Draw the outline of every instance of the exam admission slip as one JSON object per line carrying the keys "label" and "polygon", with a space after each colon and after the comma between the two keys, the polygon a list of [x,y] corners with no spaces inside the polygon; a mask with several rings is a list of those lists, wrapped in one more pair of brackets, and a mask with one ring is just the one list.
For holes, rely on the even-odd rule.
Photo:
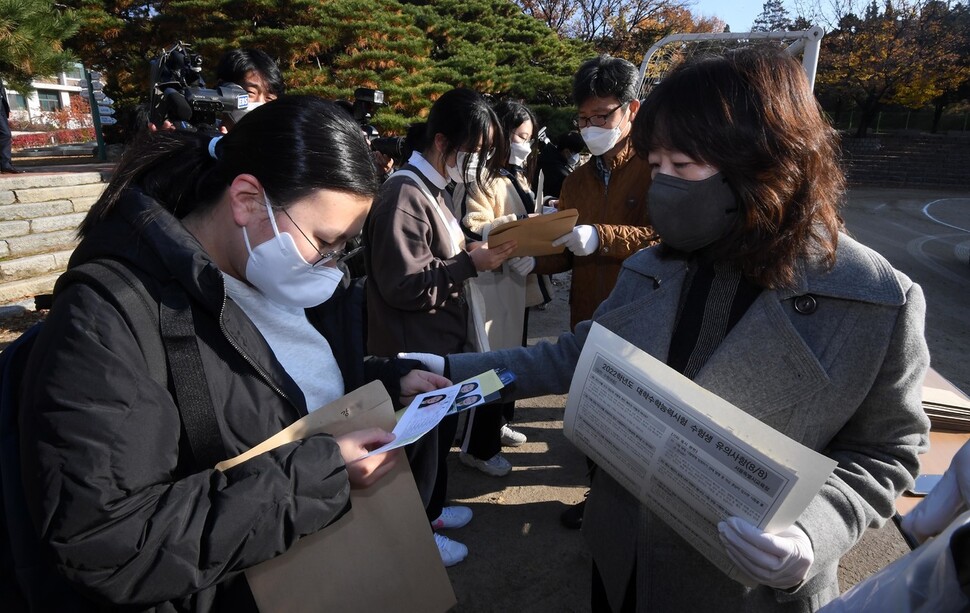
{"label": "exam admission slip", "polygon": [[836,466],[836,462],[792,440],[697,384],[595,322],[583,348],[570,388],[564,419],[564,435],[576,446],[730,577],[742,582],[742,576],[724,552],[718,537],[717,522],[735,515],[770,533],[788,528],[806,508]]}

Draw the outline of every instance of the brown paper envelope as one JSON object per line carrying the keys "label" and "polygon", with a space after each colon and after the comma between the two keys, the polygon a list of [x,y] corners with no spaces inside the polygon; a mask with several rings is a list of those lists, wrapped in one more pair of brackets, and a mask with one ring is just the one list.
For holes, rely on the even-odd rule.
{"label": "brown paper envelope", "polygon": [[568,209],[553,214],[539,215],[501,225],[493,231],[489,232],[487,240],[490,247],[497,247],[511,240],[517,241],[517,246],[511,257],[530,256],[540,256],[561,253],[565,247],[551,245],[552,241],[570,232],[575,225],[578,217],[578,211],[574,209]]}
{"label": "brown paper envelope", "polygon": [[[371,488],[351,491],[352,508],[339,520],[315,534],[303,538],[282,555],[248,569],[246,576],[260,611],[286,613],[330,611],[362,611],[445,612],[457,602],[433,538],[427,518],[406,460],[402,457],[394,469]],[[221,463],[218,467],[223,469],[243,458],[247,458],[290,441],[322,432],[338,435],[351,431],[374,426],[390,431],[395,423],[392,403],[381,382],[373,382],[313,412],[247,453]]]}

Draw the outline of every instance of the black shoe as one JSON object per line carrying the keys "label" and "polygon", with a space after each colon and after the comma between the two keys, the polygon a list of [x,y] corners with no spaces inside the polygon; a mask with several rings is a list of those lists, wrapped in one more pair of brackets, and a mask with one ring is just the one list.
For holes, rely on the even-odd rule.
{"label": "black shoe", "polygon": [[0,169],[0,173],[7,174],[19,174],[25,172],[22,170],[11,167],[7,168]]}
{"label": "black shoe", "polygon": [[569,529],[581,529],[584,515],[586,500],[584,500],[568,508],[560,515],[560,519],[563,526]]}

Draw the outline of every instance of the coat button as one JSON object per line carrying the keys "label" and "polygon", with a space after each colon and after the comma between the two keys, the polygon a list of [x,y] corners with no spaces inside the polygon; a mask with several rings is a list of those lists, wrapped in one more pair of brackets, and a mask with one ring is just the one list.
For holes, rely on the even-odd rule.
{"label": "coat button", "polygon": [[795,296],[794,303],[794,307],[797,312],[804,315],[809,315],[815,312],[817,308],[817,300],[811,295]]}

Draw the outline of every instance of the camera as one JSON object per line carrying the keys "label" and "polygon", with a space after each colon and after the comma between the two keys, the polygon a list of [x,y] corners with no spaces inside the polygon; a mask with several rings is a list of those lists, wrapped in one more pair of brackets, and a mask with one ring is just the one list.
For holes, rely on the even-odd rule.
{"label": "camera", "polygon": [[392,158],[396,161],[402,160],[406,161],[409,155],[404,137],[377,137],[370,140],[370,145],[372,150],[383,154],[388,157]]}
{"label": "camera", "polygon": [[158,58],[152,60],[151,85],[149,108],[149,120],[156,125],[160,125],[166,120],[183,127],[215,129],[218,120],[228,113],[236,121],[245,113],[249,103],[248,93],[236,84],[227,83],[215,88],[207,88],[201,74],[202,56],[193,52],[191,45],[180,41],[168,49],[163,49]]}
{"label": "camera", "polygon": [[370,122],[374,115],[380,107],[385,105],[384,100],[384,94],[382,90],[367,88],[357,88],[354,93],[354,100],[352,108],[352,113],[355,119],[362,127],[369,126]]}

